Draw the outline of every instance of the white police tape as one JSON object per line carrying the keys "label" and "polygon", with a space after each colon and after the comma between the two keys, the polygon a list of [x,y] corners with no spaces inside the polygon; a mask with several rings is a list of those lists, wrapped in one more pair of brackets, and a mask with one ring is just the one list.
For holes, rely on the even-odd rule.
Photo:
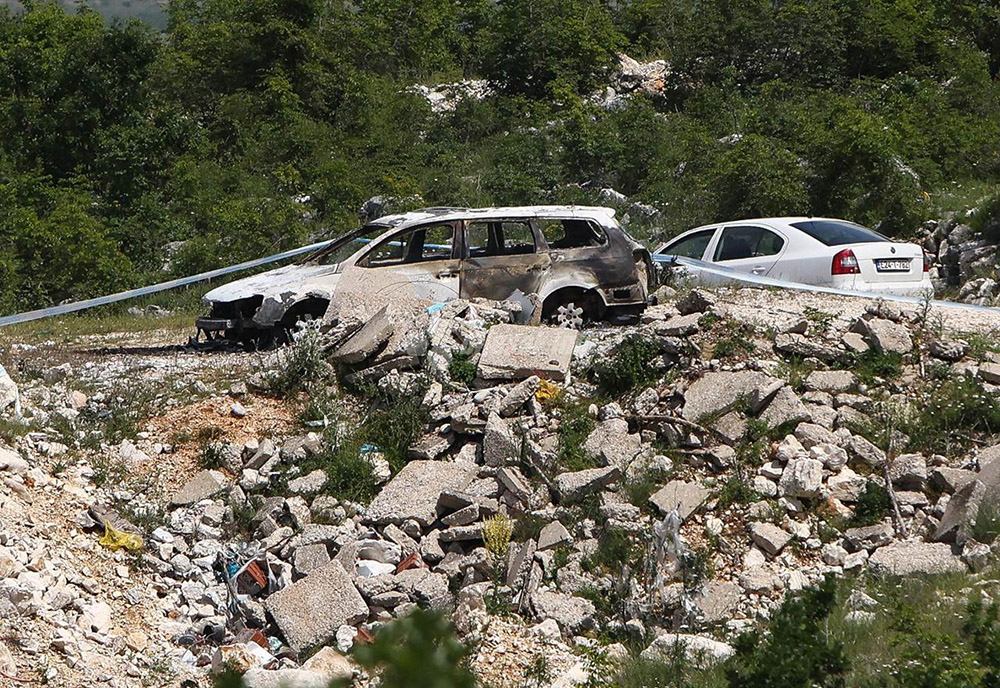
{"label": "white police tape", "polygon": [[63,304],[56,306],[13,315],[0,316],[0,327],[61,315],[156,293],[209,280],[237,272],[284,260],[324,248],[338,239],[330,239],[262,258],[190,276],[101,297]]}
{"label": "white police tape", "polygon": [[[812,285],[739,272],[724,266],[690,258],[660,254],[652,255],[654,262],[667,265],[678,265],[688,270],[696,277],[698,272],[723,278],[724,280],[766,287],[772,287],[793,290],[852,297],[859,297],[911,304],[924,304],[926,299],[919,296],[906,296],[864,291],[859,291]],[[934,306],[1000,314],[1000,308],[989,307],[972,304],[931,299],[929,303]]]}
{"label": "white police tape", "polygon": [[[6,316],[0,316],[0,327],[71,313],[152,294],[213,279],[219,277],[292,258],[324,248],[339,239],[330,239],[258,259],[242,263],[119,293]],[[681,266],[736,282],[794,290],[854,297],[864,297],[911,304],[921,304],[925,301],[922,297],[904,296],[856,291],[804,284],[738,272],[723,266],[685,257],[655,254],[651,257],[657,263]],[[1000,309],[956,302],[932,300],[931,304],[935,306],[985,312],[1000,313]]]}

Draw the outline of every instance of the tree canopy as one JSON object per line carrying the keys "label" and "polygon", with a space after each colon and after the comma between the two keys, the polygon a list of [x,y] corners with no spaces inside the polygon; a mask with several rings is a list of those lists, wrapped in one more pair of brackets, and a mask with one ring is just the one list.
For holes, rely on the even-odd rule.
{"label": "tree canopy", "polygon": [[[937,0],[558,0],[356,0],[348,4],[306,0],[171,0],[163,32],[135,20],[107,22],[93,11],[30,1],[21,10],[0,9],[0,308],[6,310],[50,304],[161,278],[168,243],[173,254],[170,270],[181,273],[212,267],[300,244],[315,235],[349,229],[366,199],[379,194],[434,206],[599,201],[607,186],[660,212],[642,231],[661,239],[702,222],[758,215],[812,213],[844,217],[904,235],[937,210],[930,196],[948,181],[994,184],[1000,171],[1000,11],[990,3]],[[662,90],[602,103],[623,52],[641,60],[664,59],[667,67]],[[451,111],[434,112],[415,86],[486,79],[488,96],[462,99]]]}

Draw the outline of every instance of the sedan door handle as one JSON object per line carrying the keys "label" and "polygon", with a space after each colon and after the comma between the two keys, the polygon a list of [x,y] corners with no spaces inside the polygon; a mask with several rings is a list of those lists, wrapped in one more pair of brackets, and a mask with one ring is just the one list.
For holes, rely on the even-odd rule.
{"label": "sedan door handle", "polygon": [[437,279],[442,279],[456,276],[458,273],[454,271],[444,271],[436,274]]}
{"label": "sedan door handle", "polygon": [[764,274],[767,270],[766,266],[756,266],[752,268],[752,273],[756,275],[760,275]]}

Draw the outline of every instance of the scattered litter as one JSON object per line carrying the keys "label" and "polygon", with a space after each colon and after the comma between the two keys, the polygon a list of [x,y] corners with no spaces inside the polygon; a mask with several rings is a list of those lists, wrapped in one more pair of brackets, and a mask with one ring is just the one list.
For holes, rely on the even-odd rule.
{"label": "scattered litter", "polygon": [[118,530],[112,526],[110,522],[105,521],[105,532],[99,541],[101,545],[113,550],[122,548],[132,551],[137,551],[141,549],[143,544],[142,538],[136,534]]}

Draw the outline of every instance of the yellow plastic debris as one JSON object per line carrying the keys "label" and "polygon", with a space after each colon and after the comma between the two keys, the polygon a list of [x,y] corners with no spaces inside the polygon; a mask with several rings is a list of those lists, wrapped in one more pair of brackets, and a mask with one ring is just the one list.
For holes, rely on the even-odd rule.
{"label": "yellow plastic debris", "polygon": [[549,403],[558,399],[562,392],[560,388],[555,384],[547,380],[541,380],[535,395],[537,401],[542,404]]}
{"label": "yellow plastic debris", "polygon": [[143,542],[141,537],[135,534],[122,531],[116,529],[109,523],[105,521],[105,532],[99,541],[100,544],[113,550],[124,548],[130,551],[136,551],[142,548]]}

